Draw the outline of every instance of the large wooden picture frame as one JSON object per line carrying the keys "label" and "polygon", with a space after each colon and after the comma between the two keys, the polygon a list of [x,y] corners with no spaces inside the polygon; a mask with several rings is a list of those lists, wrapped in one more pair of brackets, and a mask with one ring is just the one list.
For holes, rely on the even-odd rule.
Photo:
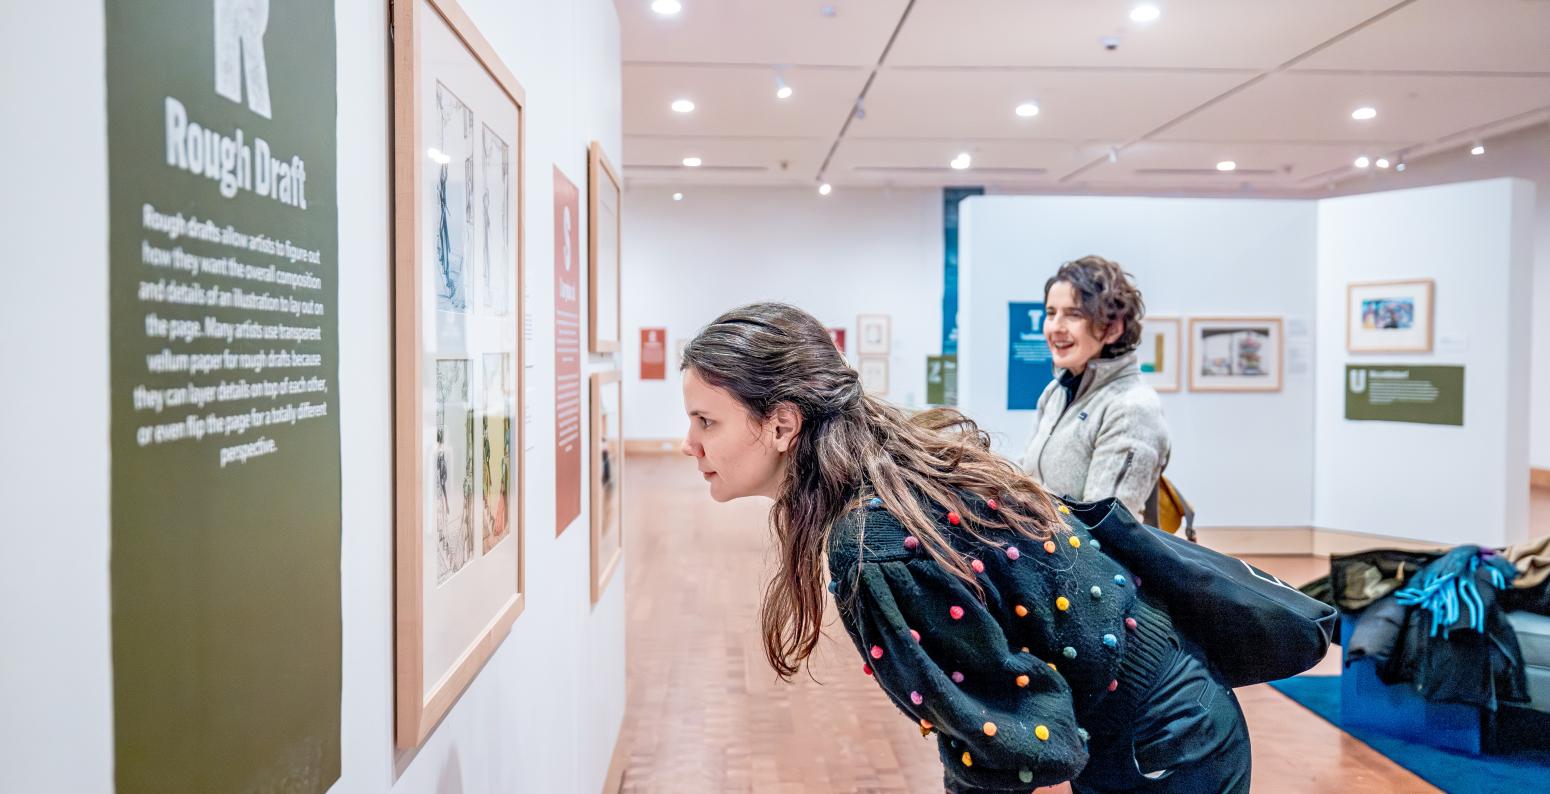
{"label": "large wooden picture frame", "polygon": [[1435,283],[1433,279],[1416,279],[1349,283],[1347,293],[1347,351],[1353,353],[1425,353],[1433,350],[1433,322],[1435,314]]}
{"label": "large wooden picture frame", "polygon": [[525,91],[455,0],[397,0],[393,7],[394,116],[396,672],[395,683],[395,743],[403,749],[421,745],[494,652],[524,608],[523,435],[523,290]]}
{"label": "large wooden picture frame", "polygon": [[624,448],[622,428],[622,382],[618,370],[593,373],[590,384],[590,415],[591,453],[590,457],[591,531],[590,576],[591,602],[596,605],[616,571],[623,554],[624,505],[622,476],[624,469]]}
{"label": "large wooden picture frame", "polygon": [[1284,337],[1281,317],[1191,317],[1190,322],[1189,387],[1191,392],[1278,392],[1283,388]]}
{"label": "large wooden picture frame", "polygon": [[589,148],[588,200],[589,314],[589,349],[594,353],[618,352],[622,347],[622,303],[621,299],[622,275],[622,184],[618,172],[604,153],[599,142],[593,141]]}
{"label": "large wooden picture frame", "polygon": [[1181,388],[1181,373],[1185,365],[1182,356],[1183,347],[1181,318],[1174,316],[1146,316],[1141,323],[1142,328],[1141,341],[1138,348],[1138,364],[1143,381],[1159,393],[1179,392]]}

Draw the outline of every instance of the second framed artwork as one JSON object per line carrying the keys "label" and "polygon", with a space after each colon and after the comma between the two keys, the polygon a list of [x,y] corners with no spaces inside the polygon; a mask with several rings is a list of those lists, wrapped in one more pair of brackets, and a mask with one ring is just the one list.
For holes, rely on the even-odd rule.
{"label": "second framed artwork", "polygon": [[622,424],[622,382],[618,371],[605,371],[591,375],[591,463],[590,467],[591,523],[590,586],[592,604],[598,602],[622,559],[623,547],[623,498],[622,477],[624,466]]}
{"label": "second framed artwork", "polygon": [[1279,392],[1282,385],[1282,319],[1277,317],[1234,317],[1206,318],[1196,317],[1189,320],[1190,345],[1189,372],[1190,391],[1203,392]]}
{"label": "second framed artwork", "polygon": [[891,351],[891,316],[882,314],[867,314],[857,316],[857,354],[861,356],[878,355],[888,355]]}
{"label": "second framed artwork", "polygon": [[1348,285],[1347,318],[1347,350],[1352,353],[1375,352],[1431,352],[1433,345],[1434,281],[1430,279],[1352,283]]}
{"label": "second framed artwork", "polygon": [[395,321],[396,745],[409,748],[422,743],[508,634],[524,607],[523,456],[522,406],[524,361],[521,346],[525,94],[523,89],[454,0],[400,0],[393,9],[395,145]]}
{"label": "second framed artwork", "polygon": [[1137,348],[1138,364],[1143,381],[1159,393],[1180,391],[1183,366],[1181,351],[1181,320],[1177,317],[1148,316],[1142,322],[1141,340]]}
{"label": "second framed artwork", "polygon": [[600,144],[594,140],[589,147],[588,203],[589,253],[589,350],[594,353],[618,352],[622,349],[621,280],[621,223],[622,185],[617,171],[604,153]]}

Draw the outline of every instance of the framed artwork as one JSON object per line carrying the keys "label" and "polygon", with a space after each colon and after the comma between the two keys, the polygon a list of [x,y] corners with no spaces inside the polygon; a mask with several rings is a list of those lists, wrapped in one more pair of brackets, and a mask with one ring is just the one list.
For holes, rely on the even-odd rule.
{"label": "framed artwork", "polygon": [[597,604],[622,559],[622,480],[624,457],[622,430],[622,383],[618,370],[595,373],[591,376],[591,468],[591,545],[590,578],[591,602]]}
{"label": "framed artwork", "polygon": [[1434,282],[1431,278],[1410,280],[1352,283],[1348,285],[1347,316],[1347,350],[1352,353],[1373,352],[1429,352],[1433,349]]}
{"label": "framed artwork", "polygon": [[589,150],[589,349],[595,353],[617,352],[621,349],[621,310],[620,293],[621,261],[621,221],[622,187],[618,172],[603,152],[600,143],[593,141]]}
{"label": "framed artwork", "polygon": [[1205,392],[1274,392],[1280,390],[1282,381],[1283,337],[1281,318],[1263,317],[1237,318],[1190,318],[1189,390]]}
{"label": "framed artwork", "polygon": [[857,354],[862,356],[873,355],[888,355],[891,351],[891,319],[889,315],[874,314],[870,315],[859,315],[857,322],[858,337],[857,342]]}
{"label": "framed artwork", "polygon": [[395,145],[395,326],[396,742],[402,748],[421,744],[491,656],[524,608],[523,451],[520,395],[524,395],[522,328],[525,93],[455,0],[401,0],[393,8]]}
{"label": "framed artwork", "polygon": [[838,327],[830,327],[828,330],[832,340],[839,352],[843,355],[846,353],[846,329]]}
{"label": "framed artwork", "polygon": [[887,396],[889,389],[889,360],[885,357],[862,357],[859,361],[859,378],[864,392],[879,397]]}
{"label": "framed artwork", "polygon": [[1137,351],[1142,380],[1158,392],[1178,392],[1181,387],[1180,374],[1183,368],[1181,353],[1181,321],[1179,317],[1145,317],[1142,323],[1142,335]]}

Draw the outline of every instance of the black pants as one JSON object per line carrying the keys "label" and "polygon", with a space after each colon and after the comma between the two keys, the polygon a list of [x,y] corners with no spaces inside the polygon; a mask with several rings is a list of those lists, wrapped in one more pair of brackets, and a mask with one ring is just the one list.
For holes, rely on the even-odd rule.
{"label": "black pants", "polygon": [[1093,739],[1088,766],[1072,784],[1074,794],[1104,794],[1108,792],[1138,791],[1150,794],[1249,792],[1251,757],[1247,726],[1233,691],[1207,663],[1198,648],[1182,638],[1180,647],[1161,672],[1131,725],[1117,736]]}

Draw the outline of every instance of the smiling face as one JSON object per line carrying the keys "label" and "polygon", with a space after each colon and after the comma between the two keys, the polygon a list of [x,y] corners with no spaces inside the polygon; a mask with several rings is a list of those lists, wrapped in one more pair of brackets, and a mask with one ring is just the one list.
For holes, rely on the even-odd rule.
{"label": "smiling face", "polygon": [[762,421],[752,415],[730,391],[706,383],[693,368],[683,371],[684,406],[691,422],[680,451],[696,460],[700,472],[709,484],[712,498],[719,503],[755,494],[777,499],[785,468],[785,454],[792,442],[791,430],[778,415]]}
{"label": "smiling face", "polygon": [[1092,359],[1101,356],[1105,345],[1116,341],[1123,332],[1123,321],[1115,321],[1100,337],[1082,306],[1080,298],[1072,284],[1063,281],[1052,284],[1045,298],[1046,317],[1044,324],[1044,334],[1050,348],[1055,365],[1080,375]]}

